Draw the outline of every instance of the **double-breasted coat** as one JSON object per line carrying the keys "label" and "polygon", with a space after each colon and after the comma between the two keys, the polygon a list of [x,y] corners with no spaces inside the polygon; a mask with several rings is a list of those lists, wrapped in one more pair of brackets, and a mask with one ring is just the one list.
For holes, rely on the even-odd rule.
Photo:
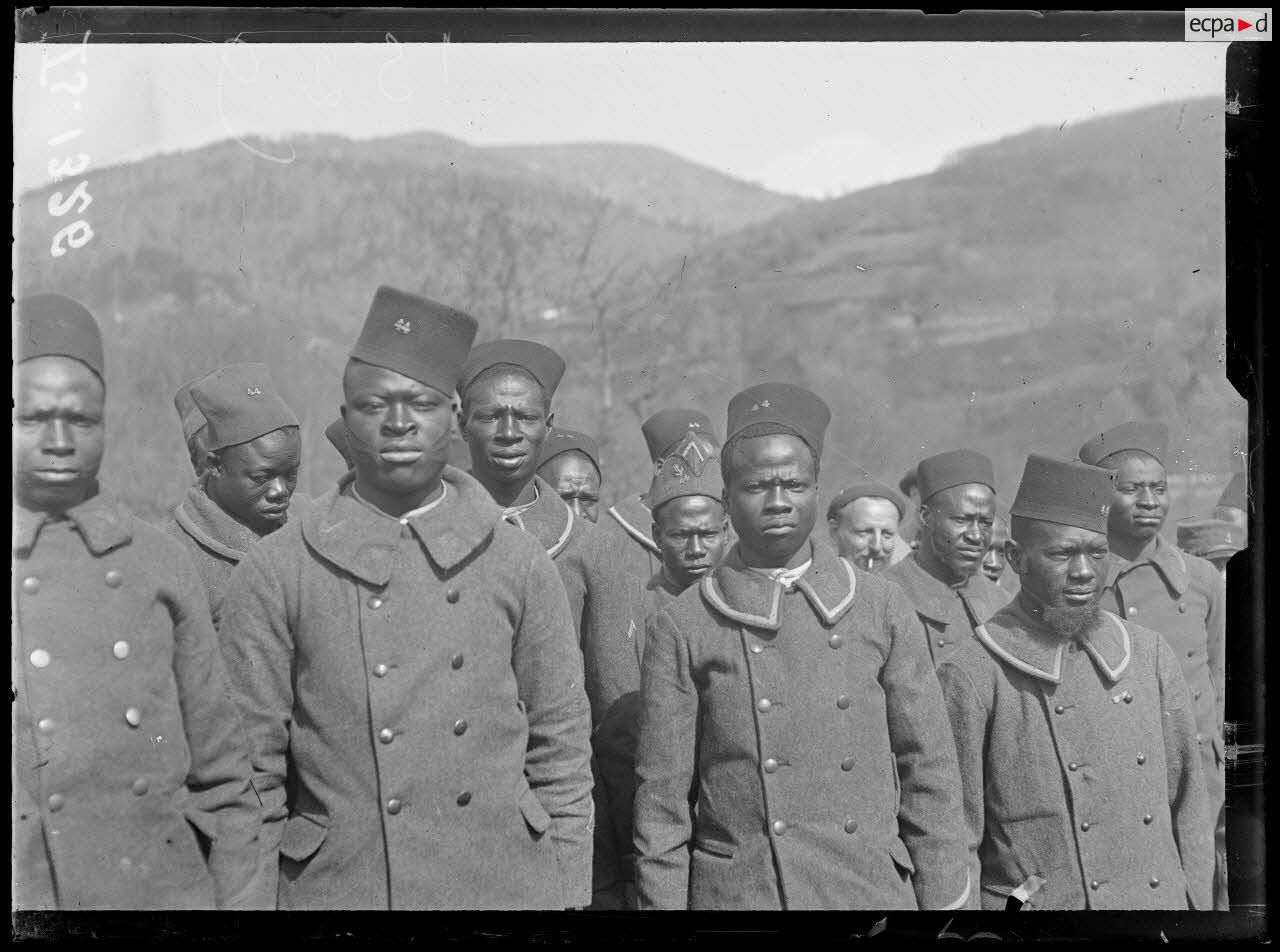
{"label": "double-breasted coat", "polygon": [[1159,634],[1106,613],[1083,645],[1062,641],[1013,602],[985,624],[974,641],[959,649],[938,668],[958,752],[970,841],[979,863],[983,909],[1004,910],[1011,894],[1029,901],[1031,909],[1209,909],[1212,900],[1213,846],[1190,697],[1173,651]]}
{"label": "double-breasted coat", "polygon": [[[914,608],[934,661],[935,666],[974,637],[974,616],[982,624],[1010,601],[1010,594],[977,571],[960,586],[950,586],[934,577],[921,567],[917,556],[913,555],[885,569],[883,577],[902,587]],[[973,614],[965,606],[966,599]]]}
{"label": "double-breasted coat", "polygon": [[257,866],[260,805],[251,785],[249,751],[195,568],[177,543],[99,494],[55,521],[18,507],[14,518],[13,741],[13,903],[22,910],[247,908]]}
{"label": "double-breasted coat", "polygon": [[756,909],[960,908],[977,899],[969,883],[958,769],[941,693],[924,640],[902,590],[852,567],[825,539],[813,536],[810,568],[789,588],[744,566],[736,546],[701,582],[652,617],[645,649],[635,805],[636,878],[641,909]]}
{"label": "double-breasted coat", "polygon": [[437,502],[397,520],[361,501],[348,481],[318,499],[308,513],[252,547],[232,578],[224,605],[222,637],[252,739],[256,780],[265,803],[268,845],[279,853],[280,909],[565,908],[589,903],[592,826],[589,712],[567,599],[550,559],[532,537],[506,524],[485,489],[462,471],[445,467],[444,494]]}

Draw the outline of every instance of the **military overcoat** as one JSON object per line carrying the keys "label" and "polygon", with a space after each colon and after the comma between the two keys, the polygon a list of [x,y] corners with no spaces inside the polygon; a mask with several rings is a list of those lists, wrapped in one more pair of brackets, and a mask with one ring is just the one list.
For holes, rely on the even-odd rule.
{"label": "military overcoat", "polygon": [[975,573],[960,586],[950,586],[934,577],[921,567],[915,554],[884,570],[883,577],[902,587],[914,608],[936,666],[959,647],[973,639],[974,626],[962,598],[967,600],[979,624],[986,621],[1008,602],[1011,596],[1002,588],[985,577],[980,571]]}

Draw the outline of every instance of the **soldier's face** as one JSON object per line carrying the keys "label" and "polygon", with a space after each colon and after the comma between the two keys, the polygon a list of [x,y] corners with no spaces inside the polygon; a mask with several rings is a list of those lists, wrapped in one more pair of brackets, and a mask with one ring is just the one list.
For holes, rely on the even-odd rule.
{"label": "soldier's face", "polygon": [[927,548],[930,561],[942,569],[951,582],[957,583],[969,578],[977,571],[990,545],[995,513],[994,495],[988,487],[978,484],[966,484],[935,493],[921,510],[921,551]]}
{"label": "soldier's face", "polygon": [[468,390],[464,412],[459,416],[462,432],[470,447],[473,472],[497,483],[521,487],[533,478],[541,445],[545,441],[555,415],[548,413],[542,390],[535,381],[521,374],[496,374],[479,381]]}
{"label": "soldier's face", "polygon": [[733,448],[725,494],[730,519],[738,536],[740,550],[747,564],[762,567],[784,567],[806,542],[816,522],[818,489],[812,453],[802,439],[788,434],[774,434],[739,441]]}
{"label": "soldier's face", "polygon": [[1109,549],[1106,535],[1081,528],[1030,520],[1025,537],[1010,542],[1006,547],[1010,564],[1019,576],[1021,591],[1043,606],[1045,623],[1061,634],[1081,634],[1097,618],[1098,603],[1107,574]]}
{"label": "soldier's face", "polygon": [[448,395],[397,372],[352,360],[344,376],[345,405],[341,409],[349,437],[349,450],[359,486],[398,500],[411,499],[433,489],[447,460],[454,406]]}
{"label": "soldier's face", "polygon": [[1150,541],[1158,534],[1168,513],[1167,479],[1164,467],[1155,459],[1145,454],[1127,453],[1116,458],[1118,464],[1108,525],[1109,531],[1117,537],[1143,542]]}
{"label": "soldier's face", "polygon": [[265,434],[247,443],[225,448],[210,455],[204,491],[224,511],[259,535],[266,535],[285,523],[291,499],[296,487],[300,460],[299,428],[290,426]]}
{"label": "soldier's face", "polygon": [[659,507],[652,530],[653,538],[659,549],[665,574],[677,587],[686,588],[704,576],[722,557],[727,539],[727,520],[722,502],[706,496],[689,496],[672,499]]}
{"label": "soldier's face", "polygon": [[591,461],[586,455],[577,451],[567,451],[556,456],[538,469],[538,474],[552,486],[555,491],[570,507],[578,517],[584,518],[593,523],[597,522],[601,480],[600,475]]}
{"label": "soldier's face", "polygon": [[82,362],[66,357],[49,356],[27,360],[18,366],[15,408],[16,423],[14,430],[17,498],[24,507],[36,511],[61,513],[93,495],[105,444],[104,418],[105,389],[101,379]]}
{"label": "soldier's face", "polygon": [[891,501],[878,497],[860,497],[852,501],[841,510],[838,518],[830,523],[832,537],[841,555],[852,561],[857,567],[866,571],[878,572],[887,567],[896,541],[899,524],[898,510]]}
{"label": "soldier's face", "polygon": [[994,522],[990,543],[981,565],[982,572],[990,581],[997,582],[1004,573],[1006,566],[1005,544],[1008,539],[1007,527],[1003,521],[999,519]]}

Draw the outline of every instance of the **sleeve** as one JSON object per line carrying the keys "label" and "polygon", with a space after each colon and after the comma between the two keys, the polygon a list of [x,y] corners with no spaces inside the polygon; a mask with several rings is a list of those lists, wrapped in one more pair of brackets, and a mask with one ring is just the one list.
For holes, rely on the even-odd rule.
{"label": "sleeve", "polygon": [[624,570],[624,555],[616,549],[617,540],[611,540],[605,533],[593,529],[589,536],[584,560],[587,577],[586,603],[581,641],[587,689],[591,704],[593,726],[602,723],[620,699],[640,688],[640,663],[635,641],[640,635],[634,582]]}
{"label": "sleeve", "polygon": [[294,642],[286,608],[287,600],[284,588],[273,569],[267,545],[256,545],[230,576],[222,608],[222,646],[232,684],[250,743],[255,787],[262,802],[263,829],[262,848],[262,872],[255,891],[268,909],[275,906],[280,844],[287,815],[286,794],[287,764],[294,699],[293,688]]}
{"label": "sleeve", "polygon": [[1185,680],[1174,654],[1161,635],[1157,634],[1156,667],[1160,691],[1169,805],[1175,842],[1178,849],[1187,886],[1187,896],[1190,909],[1206,911],[1213,909],[1213,885],[1215,862],[1212,821],[1200,754],[1195,738],[1196,726]]}
{"label": "sleeve", "polygon": [[251,754],[210,616],[207,597],[190,558],[175,544],[165,555],[172,556],[178,582],[170,607],[174,628],[174,672],[191,763],[187,779],[191,797],[186,809],[188,818],[210,840],[209,869],[214,882],[218,909],[254,909],[254,884],[258,881],[262,808],[251,780]]}
{"label": "sleeve", "polygon": [[967,672],[956,664],[945,661],[937,670],[957,752],[967,836],[965,845],[969,863],[969,878],[976,900],[969,908],[977,908],[980,903],[981,870],[978,851],[985,832],[985,767],[986,743],[990,714],[988,706],[981,699]]}
{"label": "sleeve", "polygon": [[641,698],[635,774],[634,833],[638,903],[640,909],[687,909],[690,868],[689,848],[693,827],[689,790],[694,789],[699,702],[686,643],[669,612],[663,610],[649,618],[643,664]]}
{"label": "sleeve", "polygon": [[551,820],[551,837],[556,849],[565,907],[584,907],[590,903],[594,813],[590,759],[590,711],[583,684],[582,663],[575,639],[568,600],[552,560],[538,550],[525,577],[523,600],[524,608],[513,643],[512,666],[528,723],[528,742],[524,770],[531,789]]}
{"label": "sleeve", "polygon": [[915,865],[913,884],[920,910],[976,908],[978,885],[970,881],[971,860],[966,849],[967,836],[956,750],[939,683],[925,638],[921,633],[918,619],[902,590],[892,586],[885,602],[883,625],[889,639],[888,655],[881,671],[881,684],[885,693],[889,739],[901,783],[901,803],[898,816],[900,835]]}

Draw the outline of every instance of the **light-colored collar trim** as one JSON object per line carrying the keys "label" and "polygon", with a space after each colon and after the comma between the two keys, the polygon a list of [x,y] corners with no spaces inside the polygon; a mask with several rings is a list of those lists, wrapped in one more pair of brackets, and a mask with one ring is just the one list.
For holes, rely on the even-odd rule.
{"label": "light-colored collar trim", "polygon": [[565,527],[558,540],[546,550],[549,557],[554,559],[567,545],[574,526],[575,517],[572,508],[557,497],[557,499],[565,508],[567,515],[567,519]]}
{"label": "light-colored collar trim", "polygon": [[828,624],[833,624],[838,617],[847,609],[854,599],[856,591],[856,578],[853,565],[841,556],[838,560],[846,572],[848,581],[848,593],[835,607],[829,608],[825,605],[816,590],[809,581],[803,578],[797,579],[796,586],[802,589],[809,598],[811,602],[823,615]]}
{"label": "light-colored collar trim", "polygon": [[398,521],[403,525],[413,518],[431,511],[443,502],[448,492],[448,487],[445,482],[441,481],[441,492],[436,498],[422,506],[404,513],[399,516],[393,516],[366,499],[358,492],[354,479],[349,483],[351,496],[357,501],[374,512],[386,518]]}
{"label": "light-colored collar trim", "polygon": [[246,553],[222,542],[196,524],[186,508],[186,500],[174,509],[174,518],[179,526],[200,544],[222,556],[238,563]]}
{"label": "light-colored collar trim", "polygon": [[702,594],[718,612],[730,619],[752,627],[774,630],[779,629],[780,602],[784,586],[775,580],[772,585],[772,599],[768,617],[737,611],[729,606],[718,589],[713,572],[709,572],[702,580],[700,584]]}
{"label": "light-colored collar trim", "polygon": [[509,507],[504,507],[502,513],[502,518],[507,521],[513,516],[520,516],[538,504],[541,498],[541,494],[536,481],[533,484],[535,494],[534,499],[528,503]]}
{"label": "light-colored collar trim", "polygon": [[1118,628],[1123,646],[1123,657],[1116,668],[1112,669],[1095,646],[1091,640],[1085,642],[1084,648],[1091,656],[1102,671],[1113,683],[1119,680],[1126,669],[1131,659],[1131,641],[1127,628],[1119,618],[1111,613],[1104,610],[1103,614]]}
{"label": "light-colored collar trim", "polygon": [[[1061,684],[1061,673],[1065,644],[1060,644],[1055,651],[1053,671],[1048,672],[1018,658],[997,643],[988,632],[984,623],[975,628],[976,637],[996,656],[1021,671],[1054,684]],[[1124,652],[1122,659],[1114,669],[1107,663],[1091,640],[1084,642],[1084,648],[1102,672],[1113,683],[1119,680],[1130,662],[1132,654],[1130,637],[1126,627],[1121,620],[1111,613],[1104,610],[1102,614],[1118,628]]]}
{"label": "light-colored collar trim", "polygon": [[792,588],[804,575],[812,565],[813,560],[811,558],[800,565],[793,568],[764,568],[747,566],[748,570],[752,572],[779,582],[787,589]]}
{"label": "light-colored collar trim", "polygon": [[607,512],[617,521],[624,531],[652,553],[660,555],[660,549],[652,538],[630,524],[618,510],[616,506],[608,508]]}

